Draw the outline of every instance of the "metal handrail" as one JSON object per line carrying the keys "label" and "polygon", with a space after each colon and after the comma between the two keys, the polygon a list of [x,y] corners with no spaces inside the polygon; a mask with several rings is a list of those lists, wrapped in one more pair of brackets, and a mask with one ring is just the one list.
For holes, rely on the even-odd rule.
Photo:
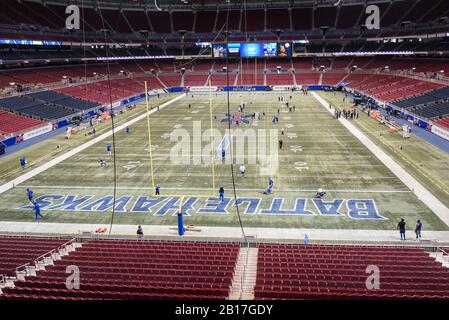
{"label": "metal handrail", "polygon": [[241,280],[241,285],[240,289],[239,300],[242,300],[243,296],[243,287],[246,277],[246,273],[249,260],[249,251],[250,245],[249,247],[249,242],[246,242],[246,261],[244,265],[244,268]]}
{"label": "metal handrail", "polygon": [[53,255],[55,252],[56,254],[56,249],[52,249],[52,250],[45,253],[37,257],[34,261],[35,265],[37,266],[39,262],[43,261],[46,258]]}
{"label": "metal handrail", "polygon": [[26,269],[30,267],[30,263],[26,263],[26,264],[21,265],[17,267],[16,267],[15,271],[16,269],[16,277],[17,275],[20,271],[24,271],[20,269],[25,268],[25,272],[26,271],[28,270]]}
{"label": "metal handrail", "polygon": [[72,238],[72,239],[66,242],[59,246],[58,251],[65,250],[66,250],[67,246],[72,245],[76,240],[76,238]]}
{"label": "metal handrail", "polygon": [[445,255],[449,255],[449,252],[445,250],[439,246],[437,244],[436,249],[437,252],[442,252],[444,256]]}

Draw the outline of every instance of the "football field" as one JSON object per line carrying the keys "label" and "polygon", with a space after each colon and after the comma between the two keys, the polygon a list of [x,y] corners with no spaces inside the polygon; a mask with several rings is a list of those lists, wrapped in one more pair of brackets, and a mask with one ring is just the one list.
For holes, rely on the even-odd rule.
{"label": "football field", "polygon": [[[130,134],[121,129],[115,135],[115,144],[110,135],[0,195],[0,221],[34,221],[34,214],[26,196],[26,188],[31,187],[45,217],[44,222],[91,223],[110,224],[115,182],[117,188],[114,220],[116,224],[175,225],[181,195],[186,224],[202,226],[239,226],[238,209],[244,227],[336,229],[367,229],[394,230],[399,219],[404,217],[411,226],[418,218],[422,220],[427,230],[443,231],[449,229],[408,187],[310,94],[294,93],[236,93],[230,92],[230,114],[236,113],[240,103],[245,102],[244,115],[256,113],[255,119],[244,117],[245,123],[239,126],[231,125],[234,131],[228,132],[227,114],[228,106],[226,93],[196,93],[185,96],[150,115],[150,136],[146,117],[129,126]],[[388,136],[387,129],[361,113],[359,119],[349,120],[411,174],[419,180],[447,206],[449,205],[449,174],[449,156],[416,137],[404,142],[399,134]],[[78,134],[67,140],[56,137],[0,159],[0,183],[4,183],[20,175],[18,157],[24,155],[31,161],[24,173],[94,138]],[[230,165],[231,158],[242,155],[233,139],[238,132],[255,136],[257,142],[246,140],[242,150],[245,157],[246,174],[243,178],[239,171],[240,161],[234,159],[234,167]],[[117,116],[116,125],[122,125],[144,113],[144,102],[136,109]],[[268,168],[259,160],[261,149],[268,149],[270,143],[275,146],[276,156]],[[320,93],[323,98],[340,107],[350,107],[342,101],[340,95]],[[211,123],[218,137],[211,148],[209,139]],[[274,180],[273,194],[265,195],[269,176]],[[328,193],[322,200],[312,199],[320,187]],[[97,137],[110,130],[110,122],[99,126]],[[223,203],[216,199],[220,186],[226,190]],[[160,185],[161,197],[154,197],[153,183]],[[281,95],[295,109],[291,111],[277,98]],[[399,143],[408,143],[402,155],[396,148]],[[107,155],[106,144],[114,144],[113,155]],[[174,96],[152,101],[152,105],[161,104]],[[272,119],[279,109],[279,123],[273,124]],[[106,167],[99,167],[99,156],[107,162]],[[234,198],[232,173],[233,169],[237,205]],[[213,164],[208,161],[212,149],[214,153]],[[278,139],[283,141],[282,150],[278,146]],[[256,163],[249,161],[250,156],[256,157]],[[226,154],[223,162],[221,153],[223,148]],[[114,178],[114,156],[116,163]],[[415,142],[419,147],[412,149]]]}

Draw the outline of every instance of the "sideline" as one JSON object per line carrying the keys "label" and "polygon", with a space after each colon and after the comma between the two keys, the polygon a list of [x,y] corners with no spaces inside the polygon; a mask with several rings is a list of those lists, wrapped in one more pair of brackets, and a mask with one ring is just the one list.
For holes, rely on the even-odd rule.
{"label": "sideline", "polygon": [[[314,229],[245,227],[245,233],[249,236],[255,236],[258,241],[270,240],[283,241],[293,241],[297,243],[303,243],[306,233],[310,241],[347,241],[359,243],[369,243],[380,246],[384,242],[392,242],[396,245],[411,245],[418,246],[433,243],[430,241],[436,241],[441,245],[445,243],[449,244],[449,231],[424,231],[422,241],[416,241],[413,230],[407,229],[407,241],[399,241],[399,232],[395,230],[369,230],[347,229]],[[99,228],[109,228],[108,224],[51,223],[41,222],[27,222],[1,221],[0,226],[0,234],[34,234],[82,236],[84,232],[92,233],[93,237],[107,238],[109,233],[96,234],[95,230]],[[242,240],[241,228],[237,227],[227,227],[197,226],[202,231],[187,231],[183,238],[178,235],[175,217],[173,217],[173,225],[142,225],[145,234],[149,235],[148,239],[157,239],[166,238],[174,240],[203,240],[210,239],[235,240]],[[111,235],[117,237],[126,236],[127,238],[136,237],[137,225],[126,225],[114,224]]]}
{"label": "sideline", "polygon": [[[395,175],[411,190],[415,193],[418,198],[425,204],[449,227],[449,209],[418,181],[389,156],[379,147],[375,144],[364,134],[356,127],[346,119],[342,118],[337,120],[344,126],[363,144]],[[334,113],[334,107],[330,108],[328,103],[320,96],[314,92],[310,92],[320,104],[333,115]]]}
{"label": "sideline", "polygon": [[[48,169],[56,165],[78,153],[86,149],[112,135],[112,130],[111,130],[67,152],[32,170],[0,186],[0,194],[1,194],[30,179]],[[147,111],[145,113],[113,129],[115,134],[116,133],[133,124],[143,119],[148,115]],[[166,102],[159,106],[160,110],[161,109],[179,100],[186,96],[183,94],[170,100]],[[151,114],[158,111],[157,109],[153,109],[148,113]]]}

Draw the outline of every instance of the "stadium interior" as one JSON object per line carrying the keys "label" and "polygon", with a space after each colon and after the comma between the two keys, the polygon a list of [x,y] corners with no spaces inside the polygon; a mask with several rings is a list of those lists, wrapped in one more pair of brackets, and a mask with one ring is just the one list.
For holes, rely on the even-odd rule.
{"label": "stadium interior", "polygon": [[[449,53],[449,0],[231,0],[223,1],[179,0],[1,0],[0,9],[0,300],[422,300],[449,299]],[[270,136],[277,163],[251,162],[251,152],[260,152],[261,132]],[[78,287],[67,286],[67,269],[75,265],[82,278]],[[381,271],[380,288],[367,285],[370,265]],[[257,141],[240,149],[234,139],[245,128],[243,142],[257,136]],[[407,221],[407,240],[402,240],[401,218]],[[192,140],[175,149],[183,133]],[[237,161],[240,151],[249,156]],[[135,232],[140,225],[146,235]],[[173,161],[173,152],[183,153]]]}

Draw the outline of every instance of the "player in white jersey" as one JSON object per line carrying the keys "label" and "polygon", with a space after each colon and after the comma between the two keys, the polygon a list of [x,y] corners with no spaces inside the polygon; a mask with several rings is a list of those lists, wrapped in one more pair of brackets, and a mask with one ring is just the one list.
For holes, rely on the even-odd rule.
{"label": "player in white jersey", "polygon": [[246,168],[243,163],[240,167],[240,171],[242,175],[242,177],[244,177],[246,169]]}

